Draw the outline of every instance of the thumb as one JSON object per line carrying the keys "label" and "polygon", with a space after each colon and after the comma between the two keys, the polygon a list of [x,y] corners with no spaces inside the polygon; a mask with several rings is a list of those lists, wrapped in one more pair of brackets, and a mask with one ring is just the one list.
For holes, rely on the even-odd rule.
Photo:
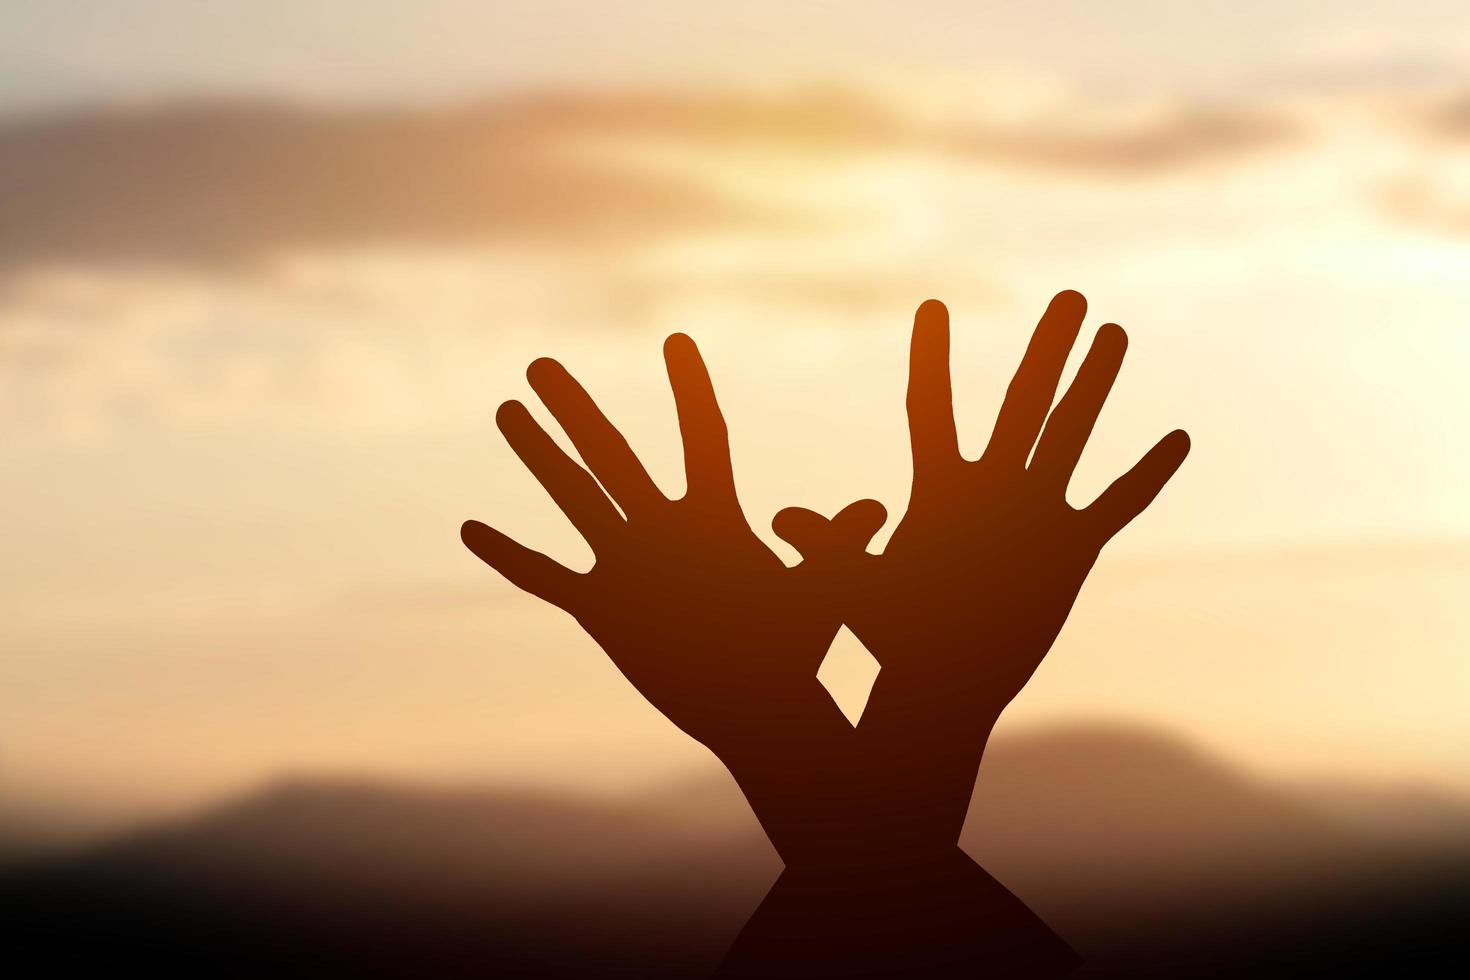
{"label": "thumb", "polygon": [[773,518],[772,529],[777,535],[795,548],[807,561],[849,557],[862,553],[873,537],[887,520],[886,508],[877,500],[863,499],[848,505],[830,520],[809,509],[798,507],[785,508]]}

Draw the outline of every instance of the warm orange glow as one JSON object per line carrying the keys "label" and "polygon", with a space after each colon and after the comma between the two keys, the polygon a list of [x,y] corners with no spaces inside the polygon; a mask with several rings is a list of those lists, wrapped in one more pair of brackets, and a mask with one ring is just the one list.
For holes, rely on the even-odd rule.
{"label": "warm orange glow", "polygon": [[[545,78],[518,52],[512,78],[482,79],[464,66],[496,59],[450,50],[429,88],[393,105],[369,78],[331,79],[283,66],[286,107],[216,99],[218,91],[264,90],[245,69],[221,79],[192,64],[179,91],[131,68],[143,105],[62,115],[38,110],[0,123],[0,689],[0,810],[87,813],[99,826],[207,801],[289,771],[536,782],[621,793],[706,764],[707,756],[649,709],[572,622],[490,577],[455,539],[462,518],[485,516],[574,565],[589,553],[494,432],[494,407],[525,392],[524,366],[547,353],[574,369],[669,491],[683,478],[658,344],[675,329],[698,339],[729,417],[740,496],[757,530],[791,503],[830,512],[862,495],[902,508],[909,477],[902,405],[908,318],[928,295],[950,304],[961,443],[976,452],[1037,312],[1057,288],[1079,288],[1135,342],[1078,478],[1093,493],[1174,424],[1191,432],[1195,452],[1173,485],[1104,559],[1052,655],[1001,725],[1025,729],[1079,717],[1127,718],[1186,734],[1266,773],[1423,781],[1470,791],[1465,602],[1470,576],[1464,285],[1468,280],[1465,114],[1442,79],[1394,79],[1347,26],[1302,25],[1301,62],[1244,66],[1215,85],[1096,84],[1098,65],[1005,64],[992,37],[993,71],[946,43],[931,66],[897,40],[883,72],[852,71],[883,31],[876,4],[848,24],[805,23],[791,44],[818,52],[832,30],[821,86],[731,70],[761,36],[734,29],[701,60],[634,71],[646,32],[615,33],[628,62],[571,57],[601,47],[579,33],[553,52]],[[399,12],[364,15],[362,50],[400,50]],[[1180,41],[1179,63],[1234,64],[1205,29]],[[995,32],[1016,47],[1043,29],[1018,14]],[[1119,51],[1149,46],[1120,28]]]}

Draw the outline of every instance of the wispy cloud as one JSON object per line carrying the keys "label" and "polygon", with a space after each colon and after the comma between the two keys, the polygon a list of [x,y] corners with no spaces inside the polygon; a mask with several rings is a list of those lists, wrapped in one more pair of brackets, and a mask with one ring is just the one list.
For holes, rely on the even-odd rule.
{"label": "wispy cloud", "polygon": [[330,112],[244,104],[201,104],[180,107],[79,114],[13,124],[0,131],[0,263],[6,266],[127,262],[195,265],[246,260],[279,248],[496,239],[627,239],[713,223],[729,226],[754,217],[749,206],[726,200],[711,190],[659,176],[635,174],[554,149],[547,121],[518,108],[492,107],[454,111]]}
{"label": "wispy cloud", "polygon": [[788,202],[781,206],[734,196],[695,175],[653,171],[599,147],[671,143],[715,152],[753,147],[795,153],[918,152],[967,163],[1117,177],[1148,175],[1222,161],[1281,145],[1301,133],[1292,123],[1243,109],[1186,107],[1119,124],[1032,121],[1023,125],[921,121],[870,98],[819,91],[765,96],[732,94],[529,97],[458,109],[328,110],[246,103],[208,103],[78,113],[9,123],[0,132],[0,271],[48,265],[154,265],[195,267],[245,263],[284,249],[500,241],[570,245],[626,244],[693,230],[796,227],[822,219]]}
{"label": "wispy cloud", "polygon": [[1393,121],[1397,129],[1417,145],[1411,163],[1395,175],[1378,183],[1373,199],[1380,213],[1394,223],[1455,240],[1470,236],[1470,182],[1465,164],[1470,160],[1470,95],[1460,90],[1451,95],[1433,94],[1397,101]]}
{"label": "wispy cloud", "polygon": [[1242,109],[1181,106],[1147,120],[1081,128],[1033,124],[1018,130],[979,130],[955,134],[950,141],[956,152],[971,158],[1016,166],[1085,173],[1114,177],[1149,176],[1208,165],[1237,162],[1246,157],[1292,144],[1306,136],[1306,128],[1288,117]]}

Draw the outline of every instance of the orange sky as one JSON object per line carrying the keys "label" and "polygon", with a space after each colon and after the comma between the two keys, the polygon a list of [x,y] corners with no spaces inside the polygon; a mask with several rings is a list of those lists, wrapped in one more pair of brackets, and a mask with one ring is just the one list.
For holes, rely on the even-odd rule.
{"label": "orange sky", "polygon": [[[1260,45],[1267,7],[1247,5],[1220,23],[1175,22],[1159,5],[1133,4],[1084,32],[1083,6],[1009,7],[988,24],[959,4],[928,12],[871,4],[850,16],[789,4],[791,31],[638,4],[599,31],[554,29],[551,11],[430,5],[413,21],[397,7],[308,4],[279,23],[226,4],[208,18],[169,3],[109,36],[119,3],[73,18],[22,3],[0,51],[34,26],[24,66],[91,106],[106,86],[149,95],[147,104],[60,116],[14,88],[27,113],[0,126],[0,456],[6,506],[0,514],[0,757],[9,803],[82,803],[119,814],[201,800],[286,770],[347,769],[400,775],[511,778],[615,788],[701,763],[704,755],[645,706],[571,621],[511,591],[457,545],[458,522],[475,515],[575,563],[587,553],[493,430],[494,406],[525,394],[524,365],[551,353],[580,376],[670,491],[678,489],[677,433],[657,351],[663,335],[685,329],[701,342],[730,421],[741,496],[758,531],[788,503],[831,510],[861,495],[901,508],[908,480],[902,398],[908,319],[920,299],[939,295],[952,307],[961,438],[975,451],[1036,315],[1057,288],[1076,288],[1131,333],[1130,357],[1078,477],[1078,503],[1173,426],[1190,429],[1195,453],[1154,509],[1116,542],[1052,656],[1004,724],[1088,715],[1139,718],[1189,733],[1263,769],[1469,783],[1463,597],[1470,572],[1464,377],[1470,354],[1460,299],[1470,272],[1470,131],[1452,58],[1470,36],[1413,5],[1375,35],[1369,7],[1293,5]],[[221,92],[290,95],[311,109],[203,98]],[[1157,74],[1123,71],[1129,60],[1161,52]],[[199,34],[187,52],[163,27],[187,23]],[[421,88],[391,89],[416,64]],[[239,51],[207,59],[233,30]]]}

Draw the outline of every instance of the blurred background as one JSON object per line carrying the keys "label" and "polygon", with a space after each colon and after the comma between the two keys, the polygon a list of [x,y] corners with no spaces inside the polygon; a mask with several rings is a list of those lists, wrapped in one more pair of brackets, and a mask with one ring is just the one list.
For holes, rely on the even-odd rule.
{"label": "blurred background", "polygon": [[[591,555],[495,432],[499,402],[529,396],[524,366],[554,355],[581,378],[671,495],[682,485],[677,429],[658,350],[675,329],[701,343],[729,422],[742,501],[754,527],[792,560],[767,527],[777,509],[797,503],[829,513],[864,495],[902,512],[909,476],[903,394],[911,311],[930,295],[950,305],[960,439],[976,455],[1036,317],[1059,288],[1089,296],[1089,329],[1111,319],[1130,331],[1130,356],[1071,492],[1082,505],[1170,428],[1188,428],[1195,451],[1163,496],[1106,552],[1053,653],[1001,722],[995,766],[1030,790],[982,790],[971,849],[1040,910],[1067,918],[1067,894],[1115,889],[1105,854],[1138,873],[1127,844],[1180,832],[1181,868],[1214,868],[1254,841],[1346,841],[1324,865],[1381,847],[1470,854],[1470,692],[1467,329],[1462,298],[1470,273],[1470,11],[1452,0],[1171,3],[1164,0],[702,5],[355,0],[3,0],[0,58],[0,860],[30,867],[253,814],[511,800],[650,821],[716,842],[751,834],[749,818],[713,759],[649,708],[570,618],[510,588],[459,546],[459,522],[476,516],[580,568]],[[554,864],[585,834],[515,809],[516,832],[486,817],[474,834],[538,834]],[[1046,878],[1047,840],[1071,840],[1092,885]],[[731,908],[752,906],[775,865],[766,863]],[[862,703],[858,669],[837,693]]]}

